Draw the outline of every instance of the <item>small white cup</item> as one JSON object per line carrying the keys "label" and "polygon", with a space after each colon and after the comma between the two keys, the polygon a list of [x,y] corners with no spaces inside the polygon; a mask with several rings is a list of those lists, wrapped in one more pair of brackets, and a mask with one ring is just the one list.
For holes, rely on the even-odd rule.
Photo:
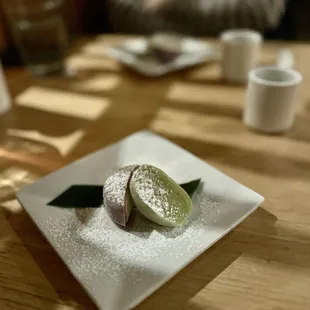
{"label": "small white cup", "polygon": [[287,131],[292,127],[294,120],[297,105],[295,100],[298,86],[302,80],[302,75],[296,71],[288,69],[283,69],[276,67],[261,67],[251,71],[249,75],[249,82],[247,90],[245,108],[243,118],[244,124],[248,127],[269,133],[277,133]]}
{"label": "small white cup", "polygon": [[259,57],[260,47],[262,40],[261,34],[255,31],[244,29],[238,29],[234,30],[228,30],[221,34],[222,52],[222,63],[221,61],[222,77],[223,79],[232,82],[239,83],[243,83],[247,82],[248,78],[249,71],[254,68],[257,64]]}

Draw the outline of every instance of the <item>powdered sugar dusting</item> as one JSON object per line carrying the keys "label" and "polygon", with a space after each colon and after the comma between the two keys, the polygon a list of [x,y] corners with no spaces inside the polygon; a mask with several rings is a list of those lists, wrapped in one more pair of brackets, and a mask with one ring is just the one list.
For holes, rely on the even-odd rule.
{"label": "powdered sugar dusting", "polygon": [[205,244],[199,239],[210,224],[207,219],[210,212],[218,207],[218,202],[211,201],[202,191],[195,195],[193,199],[194,208],[192,216],[183,226],[175,228],[162,227],[147,220],[138,211],[134,210],[127,227],[123,228],[114,224],[103,207],[96,209],[77,209],[65,210],[62,217],[44,222],[48,234],[54,246],[63,252],[68,265],[72,267],[73,271],[81,275],[86,282],[91,285],[93,277],[98,277],[117,282],[126,277],[133,277],[138,283],[152,260],[152,264],[158,260],[171,257],[175,260],[181,259],[185,255],[190,255],[193,251],[202,250]]}
{"label": "powdered sugar dusting", "polygon": [[131,199],[127,198],[128,185],[132,172],[139,166],[135,165],[130,165],[122,168],[113,173],[106,181],[103,188],[103,192],[104,204],[107,209],[107,211],[116,223],[125,226],[132,207]]}
{"label": "powdered sugar dusting", "polygon": [[124,205],[124,199],[128,184],[129,179],[132,172],[136,167],[139,167],[136,165],[130,165],[132,166],[127,166],[121,169],[120,169],[111,175],[106,181],[104,187],[104,192],[103,196],[109,198],[110,202],[116,205]]}
{"label": "powdered sugar dusting", "polygon": [[[171,226],[177,226],[181,223],[183,223],[191,209],[191,201],[187,194],[184,195],[182,189],[178,190],[177,187],[174,191],[168,176],[162,177],[165,175],[162,171],[155,167],[150,165],[142,165],[134,172],[130,186],[133,199],[138,198],[151,210],[159,217],[170,223],[175,223]],[[140,210],[145,216],[148,216]]]}
{"label": "powdered sugar dusting", "polygon": [[[154,211],[159,215],[165,217],[167,216],[166,211],[166,207],[168,207],[168,192],[165,185],[150,177],[151,173],[156,176],[157,170],[152,169],[153,166],[143,166],[137,170],[133,177],[137,193],[141,198],[144,201],[151,206]],[[153,172],[150,172],[151,168]],[[146,167],[143,169],[141,168]]]}

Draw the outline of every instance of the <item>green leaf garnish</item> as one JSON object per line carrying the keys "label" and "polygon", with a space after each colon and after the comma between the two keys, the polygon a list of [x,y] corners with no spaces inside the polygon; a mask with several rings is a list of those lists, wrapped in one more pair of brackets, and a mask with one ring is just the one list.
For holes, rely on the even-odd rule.
{"label": "green leaf garnish", "polygon": [[103,186],[97,185],[73,185],[66,190],[50,202],[49,201],[48,205],[55,206],[63,208],[97,208],[101,206],[102,202],[102,194]]}
{"label": "green leaf garnish", "polygon": [[[73,185],[66,190],[50,202],[49,201],[48,205],[53,206],[64,208],[97,208],[101,206],[103,198],[102,197],[103,190],[103,186],[97,185]],[[187,193],[191,198],[198,187],[202,179],[198,179],[187,183],[181,184],[180,185]]]}
{"label": "green leaf garnish", "polygon": [[187,193],[191,198],[201,182],[201,179],[197,179],[192,181],[191,181],[187,183],[180,184],[180,185]]}

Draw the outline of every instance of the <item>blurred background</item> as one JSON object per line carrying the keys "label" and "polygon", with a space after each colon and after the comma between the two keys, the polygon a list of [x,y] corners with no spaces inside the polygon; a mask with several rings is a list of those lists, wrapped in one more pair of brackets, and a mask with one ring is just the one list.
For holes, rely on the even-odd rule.
{"label": "blurred background", "polygon": [[[112,33],[148,34],[160,31],[171,31],[194,36],[216,36],[224,30],[231,28],[249,28],[257,30],[263,33],[265,37],[280,40],[310,40],[310,2],[305,0],[294,0],[290,1],[280,0],[198,0],[185,1],[181,0],[61,0],[44,1],[32,0],[36,8],[40,2],[48,2],[57,7],[63,17],[69,32],[69,43],[80,35],[87,34]],[[5,66],[21,64],[20,55],[17,48],[11,24],[9,10],[10,6],[20,7],[24,1],[20,0],[7,1],[3,0],[0,15],[0,51],[2,60]]]}

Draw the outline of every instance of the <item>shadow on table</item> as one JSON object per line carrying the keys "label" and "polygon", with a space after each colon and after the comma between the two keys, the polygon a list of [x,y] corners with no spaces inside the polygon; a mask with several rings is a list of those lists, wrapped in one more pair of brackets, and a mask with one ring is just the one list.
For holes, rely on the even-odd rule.
{"label": "shadow on table", "polygon": [[[97,309],[86,293],[61,260],[53,249],[42,235],[33,222],[23,210],[18,213],[12,213],[8,210],[5,210],[5,216],[14,232],[19,238],[27,251],[27,255],[19,254],[23,256],[23,263],[31,265],[30,258],[27,256],[30,254],[35,263],[40,269],[52,288],[48,290],[55,290],[58,296],[53,303],[52,298],[49,303],[44,303],[44,310],[52,310],[59,307],[55,304],[61,302],[66,306],[83,305],[87,309]],[[27,279],[33,290],[34,299],[42,294],[40,291],[45,291],[41,287],[37,295],[35,290],[36,286],[35,281],[42,281],[42,280]],[[47,308],[48,304],[50,304],[50,308]]]}
{"label": "shadow on table", "polygon": [[167,107],[176,109],[180,111],[189,111],[194,113],[198,113],[203,115],[207,115],[233,118],[241,122],[242,120],[242,109],[241,107],[233,106],[228,104],[226,105],[222,105],[224,104],[219,105],[218,102],[211,102],[207,100],[202,104],[198,103],[176,102],[175,100],[168,103]]}
{"label": "shadow on table", "polygon": [[196,304],[192,302],[191,302],[187,304],[186,305],[182,310],[222,310],[221,308],[213,305],[208,305],[208,304],[204,302],[202,305]]}
{"label": "shadow on table", "polygon": [[294,140],[306,142],[310,142],[310,115],[297,115],[296,118],[293,128],[287,133],[287,137]]}
{"label": "shadow on table", "polygon": [[185,75],[184,80],[186,83],[190,84],[194,84],[203,86],[207,87],[211,85],[214,86],[224,86],[230,88],[242,88],[242,90],[245,86],[245,84],[243,83],[230,82],[223,79],[219,77],[214,78],[202,77],[196,78],[190,77],[187,75]]}
{"label": "shadow on table", "polygon": [[[217,276],[219,275],[243,254],[262,259],[269,262],[273,260],[288,266],[295,265],[305,268],[310,268],[309,254],[306,253],[310,239],[308,235],[297,235],[295,231],[283,228],[286,234],[307,242],[301,243],[289,240],[277,239],[277,230],[274,226],[277,220],[275,216],[262,208],[259,208],[243,223],[238,226],[233,232],[229,234],[199,257],[140,305],[137,309],[156,309],[151,306],[161,303],[165,304],[167,309],[191,309],[196,310],[209,309],[204,301],[202,307],[194,303],[190,300],[202,290],[207,287],[211,281],[216,281]],[[251,227],[251,232],[245,232],[246,227]],[[217,307],[210,305],[210,309],[217,310]]]}
{"label": "shadow on table", "polygon": [[224,86],[230,88],[245,88],[245,83],[232,82],[225,80],[222,76],[221,71],[221,67],[218,61],[211,61],[204,64],[205,65],[195,68],[190,68],[186,71],[182,77],[183,81],[189,84],[195,85],[201,85],[206,87],[211,86]]}
{"label": "shadow on table", "polygon": [[[156,309],[151,306],[161,304],[165,305],[165,309],[196,309],[208,309],[204,304],[204,308],[193,304],[190,300],[208,285],[212,281],[234,262],[242,254],[250,251],[250,244],[242,243],[236,243],[236,235],[241,234],[234,231],[223,238],[181,271],[161,288],[141,304],[137,309]],[[260,220],[264,223],[264,228],[268,227],[268,231],[274,231],[273,226],[277,218],[265,210],[260,208],[247,219],[248,222]],[[210,309],[217,310],[214,307],[210,306]]]}
{"label": "shadow on table", "polygon": [[292,178],[309,180],[310,162],[277,155],[267,152],[244,149],[242,148],[209,141],[205,142],[192,139],[174,136],[166,134],[165,135],[168,139],[186,149],[197,156],[203,159],[214,159],[218,163],[223,163],[230,166],[237,167],[243,170],[247,170],[266,175],[270,175],[287,178]]}
{"label": "shadow on table", "polygon": [[[1,283],[1,309],[6,309],[31,308],[53,310],[62,306],[61,302],[55,291],[51,287],[49,282],[45,279],[37,265],[33,261],[33,260],[19,239],[13,231],[11,226],[6,219],[5,216],[9,215],[2,211],[2,205],[0,208],[0,231],[1,253],[1,271],[3,280]],[[74,301],[69,304],[73,305]]]}

